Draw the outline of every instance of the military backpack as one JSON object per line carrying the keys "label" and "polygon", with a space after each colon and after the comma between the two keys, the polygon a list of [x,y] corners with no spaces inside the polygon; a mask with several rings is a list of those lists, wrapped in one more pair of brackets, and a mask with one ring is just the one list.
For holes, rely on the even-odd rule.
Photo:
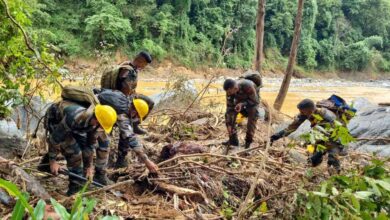
{"label": "military backpack", "polygon": [[257,87],[261,88],[263,87],[262,78],[259,72],[255,71],[252,71],[250,70],[246,72],[240,77],[238,78],[242,79],[246,79],[252,81]]}
{"label": "military backpack", "polygon": [[120,69],[126,69],[130,70],[134,69],[129,65],[123,64],[119,65],[116,65],[109,68],[105,71],[103,73],[101,79],[101,88],[115,90],[117,86],[117,81]]}
{"label": "military backpack", "polygon": [[87,108],[91,105],[95,105],[100,104],[99,100],[97,98],[94,94],[92,90],[83,87],[71,86],[65,86],[62,91],[61,96],[64,100],[66,100],[74,102],[83,106]]}

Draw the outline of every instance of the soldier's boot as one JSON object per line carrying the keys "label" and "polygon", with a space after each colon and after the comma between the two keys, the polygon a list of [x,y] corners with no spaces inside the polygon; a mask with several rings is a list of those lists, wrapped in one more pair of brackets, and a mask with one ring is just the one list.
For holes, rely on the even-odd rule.
{"label": "soldier's boot", "polygon": [[250,146],[252,142],[250,142],[246,141],[244,146],[246,150],[247,149],[251,147]]}
{"label": "soldier's boot", "polygon": [[143,129],[140,127],[140,123],[139,122],[132,124],[134,125],[133,129],[134,133],[139,135],[143,135],[147,134],[147,131]]}
{"label": "soldier's boot", "polygon": [[126,156],[120,155],[119,154],[115,165],[116,168],[127,168],[128,166],[128,162],[126,158]]}
{"label": "soldier's boot", "polygon": [[96,169],[96,171],[93,179],[94,181],[99,183],[103,185],[111,185],[115,183],[107,177],[107,174],[105,170]]}
{"label": "soldier's boot", "polygon": [[316,152],[308,159],[309,165],[310,163],[312,167],[315,167],[322,163],[324,153],[322,152]]}
{"label": "soldier's boot", "polygon": [[68,188],[67,193],[66,191],[66,196],[68,196],[68,197],[73,195],[79,192],[83,187],[81,183],[71,182],[70,181]]}
{"label": "soldier's boot", "polygon": [[224,145],[229,145],[235,147],[239,147],[239,140],[237,134],[234,134],[232,135],[228,138],[230,139],[222,143]]}
{"label": "soldier's boot", "polygon": [[37,168],[39,171],[46,172],[50,173],[51,172],[50,168],[49,159],[49,153],[46,153],[42,158]]}
{"label": "soldier's boot", "polygon": [[340,174],[341,170],[341,165],[339,160],[337,156],[338,155],[330,154],[329,153],[328,159],[328,163],[327,161],[328,167],[328,171],[330,175],[339,174]]}

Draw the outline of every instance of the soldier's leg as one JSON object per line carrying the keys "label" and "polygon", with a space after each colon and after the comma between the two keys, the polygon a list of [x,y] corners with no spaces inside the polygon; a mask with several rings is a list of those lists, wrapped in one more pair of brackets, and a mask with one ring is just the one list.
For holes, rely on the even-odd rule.
{"label": "soldier's leg", "polygon": [[86,171],[86,170],[92,166],[93,164],[93,159],[95,148],[94,143],[91,144],[89,141],[87,136],[86,135],[82,135],[74,134],[72,136],[77,143],[80,148],[82,154],[83,164],[83,172],[85,177]]}
{"label": "soldier's leg", "polygon": [[316,152],[309,158],[308,162],[314,167],[315,167],[321,164],[321,163],[323,159],[323,157],[326,153],[325,151],[323,152],[318,151]]}
{"label": "soldier's leg", "polygon": [[128,163],[126,157],[130,149],[127,139],[128,138],[124,138],[120,137],[118,145],[118,152],[116,164],[116,168],[124,168],[128,167]]}
{"label": "soldier's leg", "polygon": [[239,142],[236,127],[236,122],[237,112],[233,109],[228,109],[226,113],[225,114],[225,121],[227,128],[229,136],[229,140],[226,142],[223,144],[235,146],[239,146]]}
{"label": "soldier's leg", "polygon": [[[65,142],[61,147],[62,154],[65,156],[67,163],[67,169],[71,172],[77,175],[82,176],[83,176],[83,161],[81,149],[77,142],[73,137],[69,136],[70,137],[67,137]],[[69,176],[69,187],[67,193],[68,196],[72,195],[78,192],[82,187],[84,183],[84,182],[74,177]]]}
{"label": "soldier's leg", "polygon": [[94,181],[98,182],[104,185],[109,185],[114,183],[107,177],[107,170],[106,172],[109,154],[109,140],[107,135],[103,132],[102,131],[99,135],[105,136],[103,137],[98,139],[98,145],[96,149],[95,173],[94,177]]}
{"label": "soldier's leg", "polygon": [[256,130],[258,117],[258,112],[257,107],[247,108],[246,110],[248,117],[247,128],[245,148],[249,148],[251,143],[253,142],[253,138]]}
{"label": "soldier's leg", "polygon": [[328,163],[328,168],[334,167],[333,168],[337,171],[335,172],[340,173],[341,169],[340,161],[339,160],[338,155],[340,151],[340,148],[338,147],[334,147],[329,150],[328,151],[328,160],[327,165]]}

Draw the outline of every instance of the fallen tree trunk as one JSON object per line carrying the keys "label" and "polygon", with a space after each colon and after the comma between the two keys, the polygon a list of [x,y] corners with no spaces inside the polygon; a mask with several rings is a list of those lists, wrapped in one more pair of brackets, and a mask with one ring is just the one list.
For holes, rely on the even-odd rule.
{"label": "fallen tree trunk", "polygon": [[0,172],[14,177],[16,176],[23,181],[23,185],[26,186],[26,190],[36,196],[44,200],[48,200],[52,197],[49,194],[41,184],[32,176],[27,173],[21,168],[17,166],[17,164],[0,156]]}

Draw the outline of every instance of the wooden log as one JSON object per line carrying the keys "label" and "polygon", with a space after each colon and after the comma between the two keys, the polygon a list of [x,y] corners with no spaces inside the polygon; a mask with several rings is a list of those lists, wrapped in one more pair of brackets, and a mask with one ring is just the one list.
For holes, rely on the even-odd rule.
{"label": "wooden log", "polygon": [[12,176],[18,176],[24,183],[28,192],[44,200],[49,200],[51,197],[44,187],[32,176],[27,173],[21,168],[17,166],[17,164],[0,156],[0,172]]}
{"label": "wooden log", "polygon": [[205,199],[202,193],[201,192],[186,188],[180,187],[170,184],[158,181],[153,181],[153,184],[156,185],[159,190],[167,192],[173,195],[175,194],[181,197],[185,197],[190,198],[194,201],[201,202],[205,200]]}

